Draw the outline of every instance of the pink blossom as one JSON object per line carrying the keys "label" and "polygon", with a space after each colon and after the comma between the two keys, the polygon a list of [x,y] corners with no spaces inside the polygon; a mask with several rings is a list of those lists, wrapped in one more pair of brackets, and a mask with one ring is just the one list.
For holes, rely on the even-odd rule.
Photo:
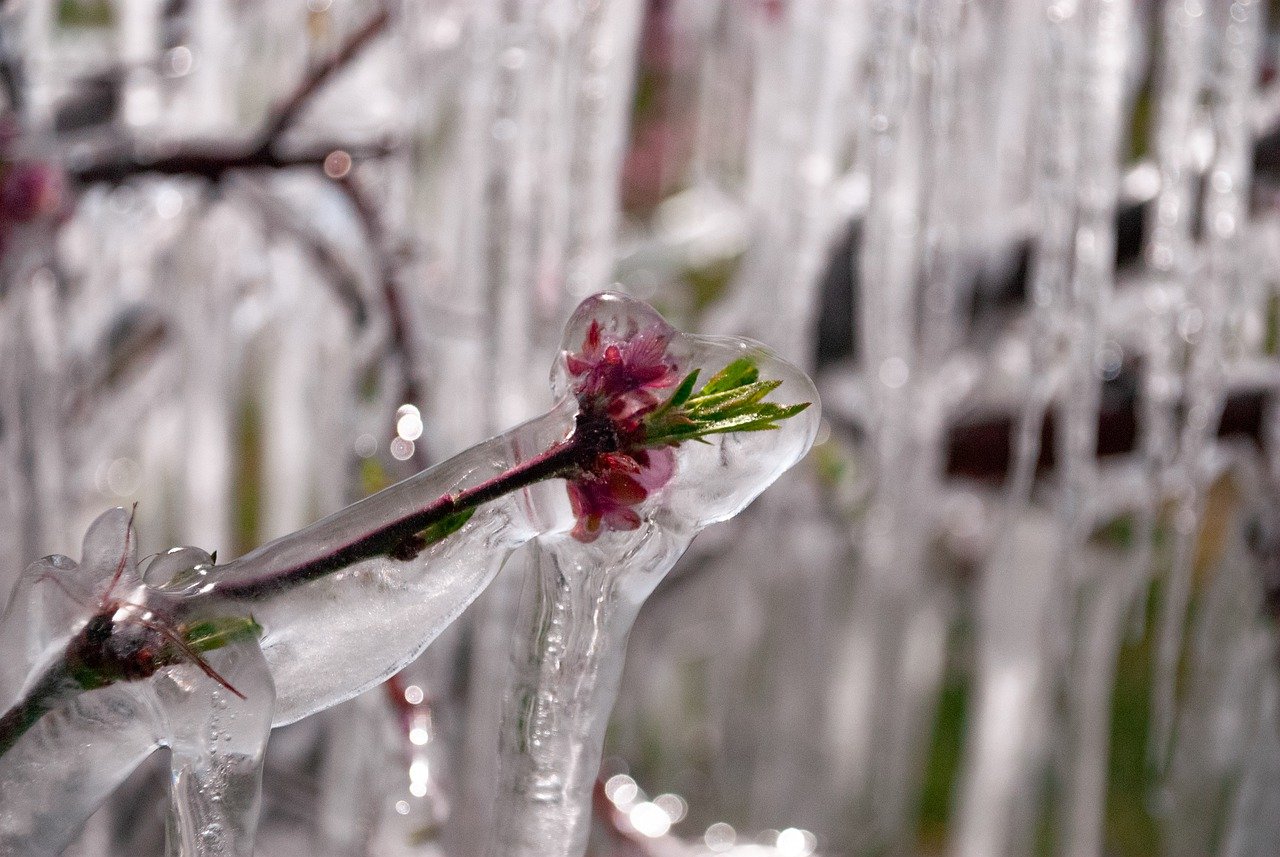
{"label": "pink blossom", "polygon": [[61,205],[63,189],[61,175],[55,170],[44,163],[17,163],[8,165],[0,182],[0,216],[18,222],[25,222],[57,213]]}
{"label": "pink blossom", "polygon": [[604,412],[615,421],[620,434],[630,435],[638,429],[643,416],[655,409],[664,400],[657,392],[674,387],[680,380],[677,364],[667,354],[671,333],[656,326],[643,329],[626,338],[606,339],[598,322],[593,321],[589,327],[580,353],[566,355],[567,368],[575,380],[574,390],[583,409],[595,412]]}
{"label": "pink blossom", "polygon": [[567,486],[571,506],[577,522],[571,534],[580,541],[593,542],[603,530],[626,531],[637,529],[642,521],[635,508],[671,478],[675,469],[675,451],[668,446],[656,449],[640,450],[626,454],[616,453],[601,456],[598,469],[569,482]]}
{"label": "pink blossom", "polygon": [[582,542],[594,541],[604,530],[623,531],[638,529],[641,519],[635,508],[669,481],[675,470],[675,451],[668,447],[645,449],[643,419],[666,399],[662,392],[676,386],[680,379],[678,367],[667,351],[671,333],[655,325],[622,337],[607,337],[597,321],[590,324],[580,352],[565,355],[567,367],[574,380],[574,391],[584,412],[606,416],[612,421],[621,448],[617,452],[600,454],[593,467],[568,482],[567,491],[577,522],[571,534]]}

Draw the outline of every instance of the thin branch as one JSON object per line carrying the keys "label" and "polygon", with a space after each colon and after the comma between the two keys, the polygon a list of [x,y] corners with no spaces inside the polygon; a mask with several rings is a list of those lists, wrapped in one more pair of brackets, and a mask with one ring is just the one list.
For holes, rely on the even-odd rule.
{"label": "thin branch", "polygon": [[274,146],[285,132],[289,130],[315,94],[335,73],[347,66],[362,49],[385,30],[390,20],[389,10],[384,6],[361,27],[349,36],[346,42],[331,57],[312,68],[289,96],[274,109],[260,135],[259,149],[267,150]]}
{"label": "thin branch", "polygon": [[337,300],[345,306],[357,327],[363,327],[368,320],[369,310],[360,285],[361,277],[341,254],[337,252],[326,237],[315,229],[303,224],[292,207],[271,193],[263,183],[245,181],[243,185],[252,195],[255,203],[263,214],[266,227],[273,232],[287,234],[305,249],[319,268],[329,274],[326,278]]}
{"label": "thin branch", "polygon": [[386,29],[391,17],[387,7],[383,7],[353,33],[333,55],[310,70],[290,95],[273,110],[252,142],[220,146],[207,143],[180,148],[160,157],[148,158],[134,152],[112,153],[101,159],[68,168],[69,176],[81,183],[117,183],[139,174],[195,176],[216,182],[232,171],[258,169],[280,169],[294,167],[322,168],[327,157],[336,150],[344,150],[355,160],[384,156],[395,149],[390,141],[363,147],[354,147],[342,144],[327,145],[302,152],[283,154],[278,151],[279,140],[291,127],[319,90],[338,72],[349,64],[372,40]]}
{"label": "thin branch", "polygon": [[232,149],[208,145],[180,149],[168,155],[150,159],[132,153],[116,154],[78,166],[72,165],[67,170],[72,179],[82,184],[103,183],[119,183],[139,174],[200,177],[216,182],[232,171],[302,167],[314,168],[322,167],[327,157],[336,150],[344,150],[355,160],[383,157],[395,150],[390,141],[359,148],[335,144],[300,152],[280,155],[270,148]]}
{"label": "thin branch", "polygon": [[[362,184],[350,172],[335,181],[350,202],[368,242],[375,250],[378,268],[378,276],[386,308],[392,343],[402,359],[408,363],[411,355],[410,344],[412,340],[406,313],[396,285],[394,267],[387,257],[387,231],[377,208],[369,198]],[[418,393],[416,381],[407,373],[405,380],[404,402],[416,399]]]}
{"label": "thin branch", "polygon": [[[424,530],[511,493],[552,478],[570,479],[588,469],[603,455],[620,449],[617,431],[611,417],[578,412],[573,433],[540,453],[480,483],[452,494],[446,493],[401,518],[383,523],[343,544],[330,547],[317,555],[298,559],[286,568],[272,568],[248,579],[218,580],[206,591],[210,597],[252,600],[263,598],[327,575],[361,561],[381,556],[408,559],[426,546],[419,539]],[[305,529],[301,534],[284,537],[223,567],[224,573],[237,565],[252,568],[263,552],[279,551],[280,544],[290,539],[306,542],[311,536]]]}
{"label": "thin branch", "polygon": [[[389,328],[389,339],[392,350],[399,358],[401,369],[401,387],[399,401],[404,402],[419,402],[421,393],[414,371],[412,344],[413,338],[408,317],[397,284],[395,267],[389,256],[387,230],[377,208],[353,173],[349,172],[335,180],[347,197],[365,233],[366,239],[373,249]],[[416,469],[423,469],[429,465],[423,443],[415,443],[410,460]]]}

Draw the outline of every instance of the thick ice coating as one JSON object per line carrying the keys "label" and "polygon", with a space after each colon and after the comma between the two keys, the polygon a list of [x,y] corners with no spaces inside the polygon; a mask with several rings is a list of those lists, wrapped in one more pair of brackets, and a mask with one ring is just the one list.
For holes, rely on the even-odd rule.
{"label": "thick ice coating", "polygon": [[[58,855],[109,793],[159,746],[171,748],[170,811],[170,852],[194,855],[250,855],[257,818],[261,773],[274,696],[270,675],[256,643],[246,639],[209,652],[204,663],[236,691],[210,679],[193,659],[175,655],[168,633],[180,634],[190,619],[180,619],[163,598],[149,598],[136,574],[137,564],[128,511],[117,508],[103,513],[86,532],[80,564],[63,557],[45,558],[26,569],[0,625],[0,647],[12,654],[0,675],[0,703],[10,715],[21,698],[48,709],[0,758],[0,855]],[[109,612],[113,621],[109,651],[119,656],[123,668],[145,672],[153,659],[173,661],[144,680],[120,681],[86,692],[85,662],[69,657],[68,634],[89,612],[97,616]]]}
{"label": "thick ice coating", "polygon": [[[0,627],[0,641],[23,657],[0,668],[9,740],[0,757],[0,842],[36,842],[26,853],[54,853],[111,789],[157,745],[175,748],[174,834],[190,840],[191,853],[237,853],[251,841],[258,771],[266,730],[336,704],[387,678],[410,661],[485,588],[514,549],[541,535],[551,538],[566,563],[588,571],[643,568],[643,573],[610,576],[630,616],[699,529],[737,513],[810,448],[818,425],[817,393],[803,373],[749,340],[682,336],[649,307],[619,294],[600,294],[585,301],[571,317],[552,378],[560,402],[550,412],[316,523],[221,566],[198,548],[175,549],[152,560],[139,578],[127,511],[106,512],[87,534],[81,566],[57,556],[32,566],[18,587]],[[236,799],[207,804],[208,794],[232,791]],[[16,796],[20,782],[33,800]]]}
{"label": "thick ice coating", "polygon": [[[680,334],[648,305],[617,293],[605,292],[584,300],[570,319],[552,377],[553,392],[564,398],[595,394],[607,387],[590,368],[606,362],[609,345],[618,346],[622,360],[631,360],[612,390],[623,405],[621,413],[630,417],[638,407],[636,399],[665,401],[690,371],[700,372],[694,385],[705,382],[736,361],[749,360],[761,380],[781,382],[769,394],[768,400],[780,406],[811,403],[808,409],[780,423],[776,430],[717,433],[706,438],[709,443],[687,442],[657,449],[674,452],[674,473],[663,479],[656,502],[646,505],[645,514],[662,518],[664,526],[695,531],[733,516],[806,453],[813,442],[820,420],[817,391],[804,373],[757,342],[737,337],[712,337]],[[646,380],[656,367],[666,370],[659,381]]]}
{"label": "thick ice coating", "polygon": [[[339,702],[393,674],[414,657],[487,586],[512,550],[541,532],[577,531],[580,523],[573,509],[574,486],[594,482],[586,478],[541,481],[482,505],[460,529],[407,559],[381,553],[296,585],[291,571],[325,561],[386,523],[411,519],[416,511],[440,499],[478,490],[570,441],[583,406],[581,374],[572,371],[594,326],[600,334],[600,360],[611,345],[640,339],[650,358],[671,362],[678,380],[696,368],[705,379],[742,357],[752,360],[761,377],[782,382],[769,398],[781,404],[816,403],[775,430],[711,435],[705,442],[691,441],[650,450],[650,456],[674,455],[674,472],[635,506],[635,514],[676,531],[692,532],[737,513],[808,450],[819,421],[816,392],[805,374],[752,341],[680,335],[646,304],[613,292],[584,300],[569,321],[551,381],[560,402],[552,411],[286,538],[280,539],[212,572],[206,595],[245,603],[266,630],[262,645],[277,685],[277,726]],[[591,389],[633,401],[630,380]],[[654,387],[653,395],[665,398],[673,387]],[[608,481],[632,474],[605,472]]]}
{"label": "thick ice coating", "polygon": [[[514,685],[508,689],[500,747],[501,757],[495,823],[488,852],[495,857],[577,857],[585,851],[590,824],[592,788],[599,768],[606,725],[617,693],[629,632],[643,602],[679,559],[696,533],[709,524],[732,517],[810,449],[819,419],[816,406],[778,423],[777,429],[709,434],[704,441],[642,449],[631,461],[607,462],[600,472],[568,483],[575,519],[573,530],[540,536],[522,597],[514,651]],[[571,320],[553,379],[555,392],[578,397],[583,408],[600,407],[612,414],[622,434],[635,431],[641,445],[660,433],[664,406],[696,367],[700,373],[689,389],[746,359],[761,379],[780,382],[770,399],[780,407],[818,400],[805,375],[758,345],[741,339],[681,336],[649,308],[619,295],[603,294],[586,301]]]}

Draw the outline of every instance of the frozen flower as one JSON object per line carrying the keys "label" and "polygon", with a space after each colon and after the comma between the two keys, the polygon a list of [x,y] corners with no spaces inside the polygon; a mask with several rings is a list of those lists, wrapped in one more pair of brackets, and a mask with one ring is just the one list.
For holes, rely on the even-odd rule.
{"label": "frozen flower", "polygon": [[571,535],[583,542],[593,542],[603,530],[633,530],[639,527],[641,520],[634,508],[669,481],[675,470],[675,457],[673,448],[664,447],[656,449],[642,449],[627,453],[612,453],[599,456],[597,469],[585,473],[581,478],[569,481],[567,486],[571,507],[577,521]]}
{"label": "frozen flower", "polygon": [[603,530],[634,530],[641,524],[635,508],[669,480],[675,471],[675,453],[670,447],[645,448],[644,418],[662,406],[665,392],[680,382],[678,367],[667,351],[672,333],[657,326],[645,328],[625,337],[606,337],[598,321],[591,322],[579,352],[565,355],[567,367],[574,380],[574,391],[585,414],[609,419],[620,449],[598,455],[594,465],[567,483],[569,498],[577,523],[571,534],[583,542],[594,541]]}
{"label": "frozen flower", "polygon": [[576,523],[571,535],[583,542],[594,541],[603,532],[637,530],[642,520],[636,508],[673,478],[676,465],[674,447],[686,441],[702,441],[712,434],[773,430],[779,422],[805,409],[808,403],[786,406],[763,401],[781,382],[760,380],[756,366],[748,357],[735,360],[695,391],[699,370],[694,370],[681,378],[679,366],[668,350],[673,332],[660,325],[631,330],[627,335],[607,334],[595,320],[589,326],[580,351],[564,355],[580,410],[580,424],[604,428],[609,441],[590,462],[569,479],[567,488]]}
{"label": "frozen flower", "polygon": [[659,392],[674,387],[680,380],[677,366],[667,353],[671,332],[655,326],[640,330],[627,337],[613,339],[605,337],[598,321],[593,321],[589,327],[580,353],[566,355],[567,368],[575,380],[574,390],[584,411],[608,415],[620,435],[629,438],[640,428],[642,418],[663,403]]}

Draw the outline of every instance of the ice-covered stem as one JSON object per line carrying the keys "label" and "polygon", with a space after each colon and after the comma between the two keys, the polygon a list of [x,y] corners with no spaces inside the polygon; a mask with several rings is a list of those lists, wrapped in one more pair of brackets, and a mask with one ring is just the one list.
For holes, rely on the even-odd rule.
{"label": "ice-covered stem", "polygon": [[[379,524],[347,543],[324,547],[318,552],[291,565],[271,568],[264,574],[243,579],[235,578],[215,583],[211,592],[225,598],[250,601],[267,598],[299,585],[333,573],[362,561],[384,556],[396,559],[411,559],[430,545],[450,535],[464,525],[479,506],[551,478],[567,478],[589,468],[600,455],[618,451],[618,442],[608,423],[579,413],[573,434],[541,453],[491,478],[452,494],[443,494],[423,507],[395,520]],[[271,545],[278,551],[290,544],[287,537]],[[253,567],[251,558],[244,565]]]}
{"label": "ice-covered stem", "polygon": [[66,661],[60,661],[43,673],[26,695],[0,717],[0,755],[6,753],[40,718],[60,705],[70,701],[84,689],[73,677],[71,668]]}
{"label": "ice-covered stem", "polygon": [[[103,524],[118,531],[114,557],[95,557],[95,565],[119,565],[95,612],[54,660],[49,684],[37,680],[31,688],[58,688],[50,703],[17,696],[13,679],[4,690],[17,702],[4,722],[12,732],[1,743],[14,744],[37,712],[89,689],[149,678],[177,661],[205,665],[190,648],[214,650],[239,635],[266,628],[261,644],[279,695],[274,721],[279,726],[340,701],[386,677],[412,658],[483,589],[511,550],[538,534],[566,529],[563,491],[521,492],[553,478],[567,479],[573,538],[588,543],[604,533],[639,529],[648,498],[676,475],[676,448],[687,440],[720,442],[716,460],[730,460],[727,438],[746,436],[771,440],[732,445],[761,452],[739,467],[761,491],[812,439],[814,414],[792,421],[816,395],[802,373],[742,341],[705,342],[680,336],[644,305],[612,294],[586,300],[572,322],[560,374],[574,379],[561,404],[548,414],[338,513],[221,567],[193,548],[165,554],[147,568],[148,583],[130,602],[117,601],[112,592],[120,578],[135,579],[125,521]],[[696,393],[694,372],[677,385],[683,367],[727,365]],[[697,483],[722,477],[719,471],[686,466],[682,475]],[[64,667],[77,676],[77,687],[53,680]],[[711,501],[691,514],[697,520],[721,506]],[[716,485],[703,485],[702,491],[715,500]],[[770,451],[784,450],[783,464]]]}
{"label": "ice-covered stem", "polygon": [[[760,380],[756,364],[749,356],[736,358],[694,392],[700,370],[692,370],[664,401],[651,392],[666,386],[675,365],[649,369],[615,346],[600,347],[600,326],[593,322],[584,345],[584,354],[594,347],[600,354],[585,372],[603,375],[589,378],[577,395],[578,408],[572,433],[546,450],[491,477],[453,493],[447,493],[401,517],[381,524],[347,542],[325,546],[321,552],[255,577],[234,577],[213,583],[208,594],[230,599],[257,600],[377,556],[411,560],[427,547],[463,527],[479,506],[554,477],[569,480],[571,501],[588,523],[574,532],[581,540],[593,540],[607,513],[599,507],[606,504],[630,507],[648,496],[643,479],[633,480],[632,476],[657,468],[656,459],[687,440],[704,442],[713,435],[777,430],[782,422],[808,409],[810,402],[781,405],[764,399],[784,382],[780,379]],[[648,349],[648,331],[639,331],[634,339]],[[231,566],[252,566],[260,551]],[[278,552],[293,540],[287,537],[270,546]],[[587,358],[569,355],[574,365],[587,366]]]}

